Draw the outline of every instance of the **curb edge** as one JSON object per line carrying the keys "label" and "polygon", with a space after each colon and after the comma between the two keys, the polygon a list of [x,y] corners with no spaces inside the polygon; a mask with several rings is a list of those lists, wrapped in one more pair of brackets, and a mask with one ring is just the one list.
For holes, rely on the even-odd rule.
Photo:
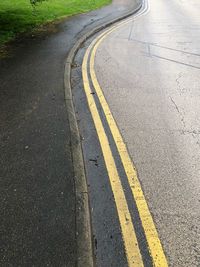
{"label": "curb edge", "polygon": [[100,25],[91,30],[82,36],[75,44],[71,49],[69,53],[65,62],[64,75],[64,84],[65,102],[67,110],[67,114],[69,122],[70,131],[71,149],[72,161],[74,173],[75,192],[76,206],[76,232],[77,254],[77,258],[76,267],[94,267],[93,246],[91,228],[90,212],[89,205],[89,200],[87,182],[84,163],[81,140],[73,102],[71,82],[71,67],[76,54],[84,42],[91,37],[96,33],[130,16],[135,14],[142,6],[142,0],[136,1],[136,5],[131,12],[124,13],[123,15],[117,18]]}

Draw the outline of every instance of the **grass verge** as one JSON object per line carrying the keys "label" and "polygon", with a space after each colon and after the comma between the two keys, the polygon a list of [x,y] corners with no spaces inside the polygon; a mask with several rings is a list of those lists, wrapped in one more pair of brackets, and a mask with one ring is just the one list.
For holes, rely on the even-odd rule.
{"label": "grass verge", "polygon": [[42,24],[53,21],[60,18],[70,16],[76,14],[87,12],[91,10],[96,9],[111,2],[111,0],[49,0],[45,1],[37,5],[34,9],[31,5],[29,0],[0,0],[0,46],[6,42],[15,38],[17,34],[30,31]]}

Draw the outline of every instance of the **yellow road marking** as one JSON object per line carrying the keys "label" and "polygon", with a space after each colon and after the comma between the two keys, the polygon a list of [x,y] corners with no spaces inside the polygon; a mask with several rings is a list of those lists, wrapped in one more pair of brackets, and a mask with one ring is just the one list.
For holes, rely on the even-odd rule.
{"label": "yellow road marking", "polygon": [[117,209],[119,219],[122,233],[124,242],[125,249],[127,257],[128,265],[131,267],[142,267],[143,263],[139,248],[132,221],[124,193],[118,173],[108,140],[101,120],[93,97],[89,83],[87,71],[87,64],[89,53],[89,49],[85,54],[82,66],[82,71],[84,88],[87,99],[88,104],[97,132],[105,162],[109,177],[111,186],[113,193]]}
{"label": "yellow road marking", "polygon": [[108,31],[95,40],[94,41],[91,46],[86,53],[90,53],[91,47],[94,47],[91,53],[90,64],[90,69],[91,79],[102,107],[115,142],[121,159],[128,179],[129,184],[131,188],[134,199],[135,199],[138,210],[147,241],[152,259],[155,267],[167,267],[168,265],[158,234],[155,226],[144,195],[134,166],[130,157],[126,146],[112,114],[97,79],[94,68],[94,64],[96,52],[98,47],[105,37],[107,37],[110,33],[114,31],[113,27],[111,31]]}

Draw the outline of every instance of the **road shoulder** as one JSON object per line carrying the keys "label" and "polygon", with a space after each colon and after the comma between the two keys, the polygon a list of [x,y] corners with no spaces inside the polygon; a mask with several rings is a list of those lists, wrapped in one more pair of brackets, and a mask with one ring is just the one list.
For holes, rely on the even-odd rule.
{"label": "road shoulder", "polygon": [[69,120],[70,125],[71,137],[72,154],[74,171],[75,175],[76,199],[76,216],[77,220],[76,222],[77,236],[78,266],[93,266],[93,249],[91,228],[91,224],[89,202],[88,190],[83,157],[81,141],[74,107],[71,84],[71,70],[74,58],[77,52],[82,45],[90,38],[95,34],[124,19],[132,15],[138,11],[141,7],[142,1],[134,1],[135,4],[133,6],[130,10],[122,13],[121,15],[114,19],[109,20],[95,27],[82,36],[75,44],[70,51],[66,60],[64,80],[65,82],[65,97]]}

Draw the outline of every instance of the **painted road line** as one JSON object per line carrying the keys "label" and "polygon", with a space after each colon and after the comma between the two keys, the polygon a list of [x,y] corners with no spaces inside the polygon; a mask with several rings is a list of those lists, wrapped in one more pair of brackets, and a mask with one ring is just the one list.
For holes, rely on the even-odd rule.
{"label": "painted road line", "polygon": [[84,88],[88,104],[94,123],[101,147],[105,162],[108,174],[116,205],[117,210],[124,243],[127,258],[128,266],[133,267],[142,267],[143,263],[138,244],[131,217],[126,200],[119,176],[107,137],[99,114],[96,105],[93,95],[92,96],[87,71],[87,65],[89,53],[90,50],[88,50],[85,55],[83,60],[82,69],[83,80]]}
{"label": "painted road line", "polygon": [[[130,157],[126,146],[112,114],[96,76],[94,66],[96,52],[98,48],[101,43],[114,29],[112,31],[105,33],[101,37],[97,39],[93,42],[94,46],[92,49],[90,61],[90,73],[93,85],[95,89],[109,126],[114,139],[116,145],[128,179],[129,184],[131,188],[133,196],[135,200],[139,214],[145,234],[154,266],[158,267],[167,267],[168,265],[158,234],[149,209],[138,178],[136,170]],[[90,53],[91,47],[90,47],[86,53]]]}

